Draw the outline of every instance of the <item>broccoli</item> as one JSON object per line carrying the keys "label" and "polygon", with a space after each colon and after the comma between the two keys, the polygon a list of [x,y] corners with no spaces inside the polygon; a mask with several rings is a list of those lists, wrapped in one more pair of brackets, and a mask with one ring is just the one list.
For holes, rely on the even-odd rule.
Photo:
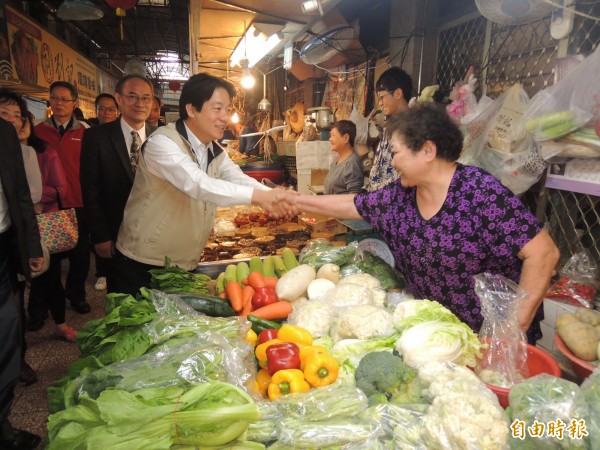
{"label": "broccoli", "polygon": [[416,371],[404,363],[402,357],[396,354],[385,351],[377,351],[366,354],[360,361],[355,373],[356,386],[362,390],[369,400],[369,405],[373,405],[386,402],[392,399],[409,402],[416,400],[419,396],[420,391]]}

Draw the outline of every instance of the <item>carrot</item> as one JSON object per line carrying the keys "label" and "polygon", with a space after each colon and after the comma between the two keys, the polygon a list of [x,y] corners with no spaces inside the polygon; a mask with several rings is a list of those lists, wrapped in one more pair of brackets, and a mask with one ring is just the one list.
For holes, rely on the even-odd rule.
{"label": "carrot", "polygon": [[243,306],[242,293],[242,288],[240,283],[236,281],[229,281],[226,285],[226,290],[227,296],[232,307],[235,310],[233,311],[240,312]]}
{"label": "carrot", "polygon": [[227,299],[227,295],[226,292],[223,292],[219,294],[218,297],[222,298],[223,299]]}
{"label": "carrot", "polygon": [[242,309],[239,315],[246,317],[252,310],[252,298],[254,294],[255,290],[250,286],[245,286],[242,291],[243,305]]}
{"label": "carrot", "polygon": [[275,288],[276,284],[279,279],[278,277],[264,277],[265,285],[266,287],[270,287]]}
{"label": "carrot", "polygon": [[284,301],[280,301],[273,303],[254,310],[252,311],[252,315],[266,320],[283,319],[287,318],[292,311],[292,306],[290,302]]}
{"label": "carrot", "polygon": [[248,286],[248,278],[246,278],[248,277],[244,278],[241,280],[241,284],[244,286]]}
{"label": "carrot", "polygon": [[251,302],[253,295],[254,297],[255,289],[251,286],[248,285],[243,288],[242,293],[242,302],[244,306],[245,306],[247,302]]}
{"label": "carrot", "polygon": [[259,272],[251,272],[248,276],[248,284],[254,288],[255,289],[263,287],[265,287],[265,280],[263,275]]}

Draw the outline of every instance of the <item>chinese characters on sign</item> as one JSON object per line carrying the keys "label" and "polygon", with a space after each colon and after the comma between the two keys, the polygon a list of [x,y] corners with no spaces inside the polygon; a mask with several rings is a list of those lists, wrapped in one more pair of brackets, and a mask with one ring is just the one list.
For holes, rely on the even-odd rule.
{"label": "chinese characters on sign", "polygon": [[589,434],[586,428],[585,421],[582,419],[577,420],[573,419],[567,424],[560,419],[557,419],[546,423],[535,421],[529,426],[523,421],[515,419],[510,426],[512,437],[523,440],[528,435],[534,438],[556,438],[560,440],[564,438],[576,439],[578,440]]}

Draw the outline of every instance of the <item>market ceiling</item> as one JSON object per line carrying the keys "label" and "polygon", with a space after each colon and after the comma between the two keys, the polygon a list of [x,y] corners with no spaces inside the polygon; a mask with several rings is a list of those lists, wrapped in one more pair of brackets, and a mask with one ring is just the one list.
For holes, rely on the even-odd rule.
{"label": "market ceiling", "polygon": [[[228,78],[235,83],[241,78],[241,70],[239,66],[229,68],[228,59],[252,23],[263,23],[281,26],[282,41],[252,70],[257,74],[265,73],[282,66],[285,43],[292,43],[294,50],[294,69],[305,72],[318,70],[311,66],[307,68],[298,58],[298,52],[303,45],[315,37],[315,33],[338,26],[346,25],[358,16],[358,8],[366,4],[361,0],[320,0],[320,9],[305,14],[301,6],[306,0],[137,0],[84,0],[102,9],[103,17],[98,20],[72,21],[63,22],[56,16],[56,12],[64,0],[29,0],[24,2],[30,9],[34,8],[56,17],[58,24],[69,28],[88,43],[91,58],[98,61],[107,60],[119,69],[123,69],[127,61],[133,58],[141,59],[145,63],[152,78],[163,82],[177,77],[169,74],[169,68],[159,56],[167,52],[172,55],[173,65],[183,67],[185,76],[190,63],[190,42],[197,59],[197,70]],[[322,67],[331,67],[350,62],[363,62],[366,58],[366,54],[355,36],[353,44],[330,60],[323,62]],[[126,10],[125,17],[118,17],[113,4],[136,4],[133,8]]]}

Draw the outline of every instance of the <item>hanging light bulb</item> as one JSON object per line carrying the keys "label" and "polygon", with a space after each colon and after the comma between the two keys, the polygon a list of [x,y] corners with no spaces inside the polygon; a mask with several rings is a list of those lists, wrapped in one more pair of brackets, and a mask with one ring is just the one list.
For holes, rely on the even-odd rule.
{"label": "hanging light bulb", "polygon": [[247,57],[245,57],[240,60],[240,65],[242,69],[242,73],[241,84],[243,88],[247,89],[251,89],[255,84],[255,80],[252,76],[248,67],[249,62]]}
{"label": "hanging light bulb", "polygon": [[231,120],[231,122],[235,124],[239,123],[239,116],[237,112],[237,111],[232,115]]}

